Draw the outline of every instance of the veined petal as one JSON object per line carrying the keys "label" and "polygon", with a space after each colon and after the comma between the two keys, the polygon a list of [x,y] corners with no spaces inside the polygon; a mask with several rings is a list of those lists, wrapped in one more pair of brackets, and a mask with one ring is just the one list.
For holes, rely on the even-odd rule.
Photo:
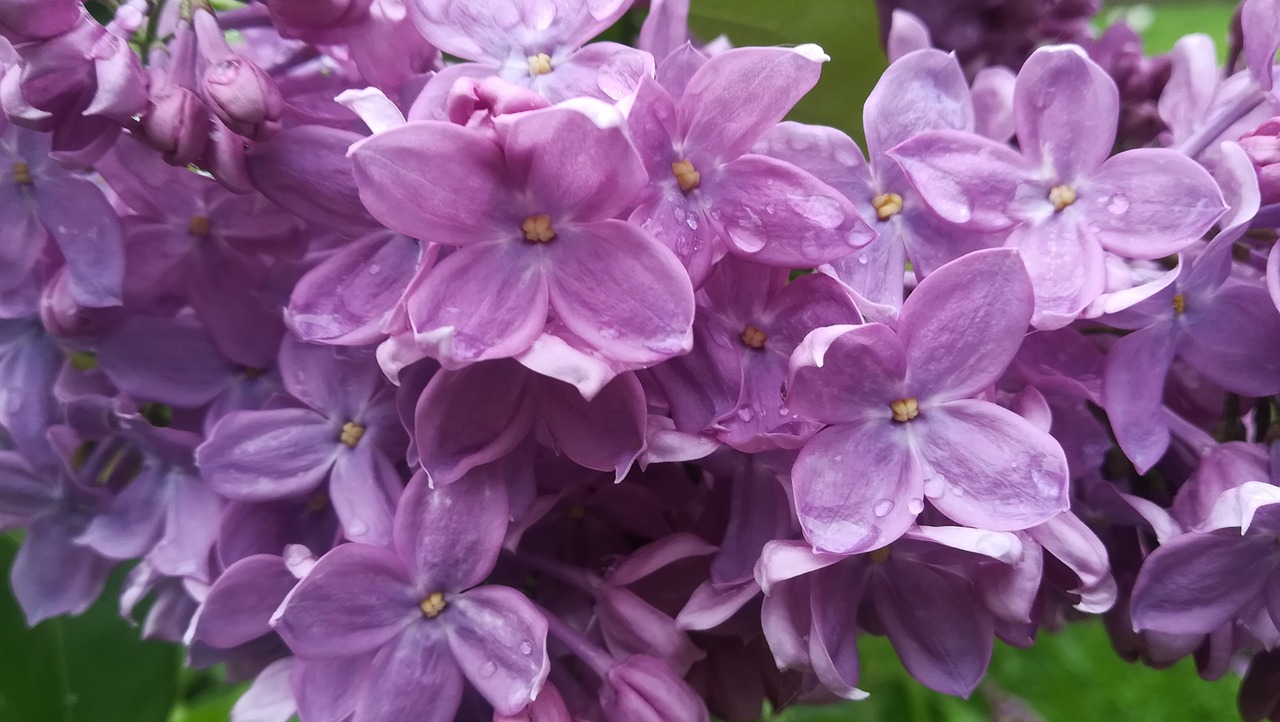
{"label": "veined petal", "polygon": [[210,589],[195,618],[190,641],[198,641],[220,649],[230,649],[249,642],[271,632],[270,619],[281,603],[298,582],[281,557],[272,555],[254,555],[235,562],[221,574]]}
{"label": "veined petal", "polygon": [[1169,445],[1170,433],[1161,413],[1165,380],[1173,360],[1177,337],[1174,323],[1158,322],[1148,327],[1134,332],[1116,341],[1108,351],[1104,369],[1102,402],[1121,448],[1141,473],[1145,473],[1163,456]]}
{"label": "veined petal", "polygon": [[652,364],[688,351],[692,344],[693,290],[687,275],[674,254],[637,227],[624,221],[610,220],[561,228],[548,251],[551,267],[548,274],[551,308],[568,329],[610,359],[627,363]]}
{"label": "veined petal", "polygon": [[33,189],[41,221],[54,239],[67,263],[72,298],[80,305],[91,307],[106,307],[119,305],[122,301],[124,277],[124,257],[123,236],[117,215],[102,191],[89,180],[71,175],[58,174],[41,176]]}
{"label": "veined petal", "polygon": [[257,411],[235,411],[222,418],[214,427],[208,439],[196,450],[196,461],[211,487],[222,496],[243,501],[261,501],[284,498],[305,493],[319,486],[328,475],[341,444],[337,430],[329,420],[309,409],[286,408]]}
{"label": "veined petal", "polygon": [[849,554],[880,548],[900,537],[911,526],[922,507],[922,478],[902,430],[889,419],[873,419],[863,422],[830,427],[812,438],[801,451],[792,470],[792,480],[796,509],[805,537],[818,552]]}
{"label": "veined petal", "polygon": [[355,711],[354,722],[452,722],[455,718],[463,693],[464,682],[462,674],[446,640],[443,627],[423,621],[411,625],[379,652],[363,676],[364,680]]}
{"label": "veined petal", "polygon": [[978,400],[956,400],[921,410],[919,419],[908,423],[922,422],[917,449],[925,463],[926,489],[931,491],[933,504],[948,517],[961,524],[994,531],[1016,531],[1043,523],[1068,508],[1068,480],[1065,454],[1055,439],[1012,412],[994,404]]}
{"label": "veined petal", "polygon": [[907,54],[891,64],[881,77],[864,105],[863,123],[866,130],[868,153],[874,160],[897,145],[925,131],[943,129],[972,130],[974,126],[974,111],[968,83],[955,55],[931,48]]}
{"label": "veined petal", "polygon": [[446,622],[449,647],[467,679],[500,714],[513,715],[535,698],[545,682],[551,666],[546,647],[547,623],[541,612],[520,592],[503,586],[487,586],[474,589],[456,598],[442,621]]}
{"label": "veined petal", "polygon": [[1228,390],[1250,396],[1259,397],[1280,392],[1280,316],[1261,287],[1239,284],[1223,287],[1209,297],[1188,298],[1186,333],[1180,339],[1179,354],[1195,368]]}
{"label": "veined petal", "polygon": [[[792,355],[786,404],[803,417],[825,423],[843,423],[874,419],[888,422],[891,417],[890,404],[903,396],[903,380],[907,371],[906,353],[898,336],[887,325],[875,323],[858,326],[841,326],[818,329],[810,333]],[[828,337],[831,332],[839,332],[833,340]]]}
{"label": "veined petal", "polygon": [[506,532],[509,516],[505,486],[485,478],[475,478],[433,489],[423,474],[413,476],[397,508],[394,531],[394,547],[408,565],[415,580],[426,593],[442,592],[447,596],[478,584],[491,572]]}
{"label": "veined petal", "polygon": [[1040,330],[1051,330],[1060,328],[1075,320],[1082,310],[1102,293],[1105,287],[1104,252],[1098,240],[1065,214],[1058,214],[1039,224],[1023,226],[1015,230],[1006,243],[1019,251],[1031,277],[1036,299],[1036,307],[1032,322]]}
{"label": "veined petal", "polygon": [[408,3],[411,14],[423,35],[431,44],[452,55],[474,61],[505,61],[513,51],[532,53],[534,48],[568,48],[582,45],[614,23],[630,5],[622,0],[483,0],[413,0]]}
{"label": "veined petal", "polygon": [[339,452],[332,469],[329,486],[329,497],[342,524],[345,536],[352,541],[388,547],[391,543],[394,511],[402,489],[400,474],[388,458],[368,442],[357,444],[356,448]]}
{"label": "veined petal", "polygon": [[1244,55],[1250,70],[1263,90],[1270,91],[1273,86],[1273,78],[1277,49],[1280,49],[1280,4],[1273,0],[1247,0],[1241,7],[1241,26],[1244,30]]}
{"label": "veined petal", "polygon": [[887,155],[897,162],[927,205],[944,220],[970,230],[988,232],[1006,231],[1020,222],[1010,214],[1010,209],[1024,183],[1033,182],[1033,169],[1024,157],[1004,144],[971,133],[951,130],[936,130],[920,134],[887,151]]}
{"label": "veined petal", "polygon": [[897,332],[907,354],[907,389],[918,398],[944,400],[973,396],[996,382],[1013,360],[1026,334],[1035,303],[1031,280],[1018,253],[1010,249],[990,249],[971,253],[945,265],[924,279],[906,300],[899,315]]}
{"label": "veined petal", "polygon": [[577,464],[600,471],[614,472],[616,480],[621,480],[644,449],[647,411],[644,392],[635,375],[628,373],[619,376],[602,388],[594,398],[588,401],[573,386],[551,379],[539,377],[533,381],[532,387],[539,404],[539,411],[557,447]]}
{"label": "veined petal", "polygon": [[1119,93],[1113,80],[1077,46],[1063,45],[1039,49],[1026,61],[1018,75],[1014,98],[1017,135],[1021,147],[1036,167],[1051,169],[1057,174],[1056,181],[1071,184],[1100,165],[1110,154],[1114,144],[1120,108]]}
{"label": "veined petal", "polygon": [[271,621],[295,655],[303,659],[314,658],[346,657],[375,650],[390,642],[412,625],[422,622],[423,617],[405,566],[395,554],[382,548],[352,543],[340,545],[320,559],[312,570],[289,594]]}

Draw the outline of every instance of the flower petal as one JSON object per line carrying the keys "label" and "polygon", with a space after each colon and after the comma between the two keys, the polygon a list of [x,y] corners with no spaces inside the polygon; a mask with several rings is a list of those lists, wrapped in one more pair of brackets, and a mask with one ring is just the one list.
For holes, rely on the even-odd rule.
{"label": "flower petal", "polygon": [[66,260],[72,298],[80,305],[91,307],[118,306],[122,301],[124,277],[124,258],[123,237],[117,214],[101,190],[89,180],[71,175],[58,174],[42,176],[33,188],[40,218]]}
{"label": "flower petal", "polygon": [[1025,62],[1018,76],[1014,94],[1015,122],[1019,144],[1035,167],[1049,169],[1057,174],[1056,181],[1071,184],[1100,165],[1112,152],[1120,109],[1119,93],[1114,81],[1077,46],[1062,45],[1039,49]]}
{"label": "flower petal", "polygon": [[1106,278],[1103,249],[1097,239],[1064,214],[1057,214],[1044,222],[1015,229],[1006,244],[1018,250],[1031,277],[1036,297],[1036,307],[1032,322],[1039,330],[1052,330],[1063,327],[1075,319],[1083,309],[1103,292]]}
{"label": "flower petal", "polygon": [[1016,531],[1043,523],[1068,508],[1068,482],[1066,456],[1055,439],[1012,412],[993,404],[978,400],[957,400],[922,410],[920,418],[910,423],[923,422],[917,448],[925,463],[925,488],[931,493],[933,504],[951,519],[961,524],[994,531]]}
{"label": "flower petal", "polygon": [[500,714],[513,715],[534,699],[547,679],[551,663],[546,650],[547,622],[540,611],[521,592],[502,586],[487,586],[471,590],[452,601],[447,618],[447,639],[456,660],[468,680]]}
{"label": "flower petal", "polygon": [[1239,284],[1221,288],[1209,298],[1189,298],[1185,316],[1188,325],[1179,345],[1179,355],[1195,368],[1229,391],[1255,397],[1265,396],[1280,392],[1280,315],[1261,287]]}
{"label": "flower petal", "polygon": [[971,133],[951,130],[936,130],[920,134],[891,149],[886,154],[897,162],[927,205],[944,220],[976,231],[993,232],[1007,230],[1019,222],[1008,213],[1021,188],[1032,179],[1034,169],[1021,155],[1006,145]]}
{"label": "flower petal", "polygon": [[1108,351],[1104,369],[1102,402],[1120,447],[1133,462],[1140,473],[1145,473],[1163,456],[1169,445],[1170,433],[1162,413],[1165,380],[1173,360],[1177,336],[1173,323],[1158,323],[1134,332],[1116,341]]}
{"label": "flower petal", "polygon": [[462,698],[464,685],[463,676],[446,641],[443,626],[422,622],[412,625],[379,652],[364,676],[365,681],[356,706],[354,722],[453,722]]}
{"label": "flower petal", "polygon": [[394,545],[416,581],[428,593],[441,592],[447,595],[461,591],[482,582],[492,570],[501,548],[509,518],[505,486],[486,477],[469,478],[458,483],[433,489],[424,474],[416,474],[410,482],[397,508],[394,531]]}
{"label": "flower petal", "polygon": [[540,416],[547,426],[556,447],[576,463],[587,468],[614,473],[617,480],[621,480],[644,449],[647,414],[647,407],[644,392],[635,375],[627,372],[606,385],[591,401],[585,400],[576,388],[553,379],[537,378],[531,385],[539,402]]}
{"label": "flower petal", "polygon": [[392,538],[393,516],[402,488],[401,476],[389,459],[369,443],[357,443],[357,448],[339,453],[333,466],[329,487],[329,495],[347,538],[352,541],[381,546],[390,546]]}
{"label": "flower petal", "polygon": [[[906,353],[897,335],[887,325],[875,323],[859,326],[838,326],[819,329],[810,333],[792,355],[786,403],[802,417],[825,423],[843,423],[874,419],[888,420],[891,416],[889,404],[903,396],[903,379],[906,374]],[[830,333],[839,333],[833,340]]]}
{"label": "flower petal", "polygon": [[955,55],[931,48],[908,54],[890,65],[866,100],[863,112],[863,123],[866,130],[868,153],[875,160],[895,146],[925,131],[943,129],[972,130],[974,126],[974,111],[968,83]]}
{"label": "flower petal", "polygon": [[221,649],[230,649],[249,642],[272,631],[269,620],[298,581],[289,570],[281,557],[272,555],[254,555],[240,560],[228,567],[210,588],[193,623],[190,641],[197,641]]}
{"label": "flower petal", "polygon": [[287,408],[258,411],[237,411],[229,413],[215,425],[208,439],[196,450],[196,461],[211,487],[223,497],[244,501],[261,501],[284,498],[306,493],[318,487],[328,475],[341,444],[337,430],[330,421],[309,409]]}

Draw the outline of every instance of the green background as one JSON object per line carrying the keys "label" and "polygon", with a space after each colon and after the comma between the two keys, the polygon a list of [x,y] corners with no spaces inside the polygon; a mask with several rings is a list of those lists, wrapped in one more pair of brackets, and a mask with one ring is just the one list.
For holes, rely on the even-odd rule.
{"label": "green background", "polygon": [[[862,643],[862,688],[872,693],[867,701],[820,709],[792,709],[771,719],[789,722],[974,722],[992,720],[1205,722],[1232,720],[1238,680],[1231,678],[1214,683],[1200,681],[1190,659],[1162,672],[1127,663],[1115,656],[1099,622],[1076,624],[1059,633],[1043,633],[1035,648],[1017,651],[998,644],[988,680],[969,701],[934,694],[910,680],[885,639],[867,637]],[[226,687],[216,670],[197,672],[182,668],[182,651],[173,645],[139,639],[140,629],[119,618],[117,603],[121,574],[117,574],[107,593],[93,609],[79,618],[51,620],[28,630],[6,585],[0,585],[0,719],[4,722],[223,722],[243,686]],[[726,33],[736,45],[819,43],[832,58],[817,89],[795,110],[795,120],[833,125],[860,138],[861,104],[886,64],[877,39],[877,20],[871,0],[694,0],[692,27],[704,39]],[[1226,28],[1234,2],[1156,2],[1139,8],[1108,6],[1104,19],[1121,12],[1150,25],[1143,31],[1148,52],[1167,51],[1184,32],[1206,32],[1225,47]],[[18,546],[14,539],[0,536],[0,570],[6,573]]]}

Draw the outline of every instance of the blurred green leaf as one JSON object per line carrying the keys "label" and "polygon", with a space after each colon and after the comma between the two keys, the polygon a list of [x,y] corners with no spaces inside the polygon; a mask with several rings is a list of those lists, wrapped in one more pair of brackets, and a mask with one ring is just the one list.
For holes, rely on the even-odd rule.
{"label": "blurred green leaf", "polygon": [[794,110],[790,118],[797,121],[834,126],[862,141],[862,105],[887,64],[878,36],[877,15],[872,0],[693,0],[690,19],[691,28],[700,39],[709,40],[723,34],[736,46],[757,45],[794,45],[816,42],[832,59],[824,68],[821,82]]}
{"label": "blurred green leaf", "polygon": [[[177,694],[180,653],[178,646],[139,639],[139,631],[119,617],[117,600],[123,572],[116,573],[100,601],[81,617],[49,620],[29,629],[7,583],[0,585],[0,687],[0,720],[7,722],[161,722],[167,720]],[[11,537],[0,537],[0,570],[6,579],[18,546]]]}
{"label": "blurred green leaf", "polygon": [[1214,38],[1220,59],[1225,59],[1229,26],[1236,6],[1235,0],[1193,0],[1155,3],[1108,3],[1105,11],[1099,15],[1098,27],[1103,28],[1121,17],[1142,34],[1146,53],[1155,54],[1168,52],[1180,37],[1192,33],[1202,33]]}

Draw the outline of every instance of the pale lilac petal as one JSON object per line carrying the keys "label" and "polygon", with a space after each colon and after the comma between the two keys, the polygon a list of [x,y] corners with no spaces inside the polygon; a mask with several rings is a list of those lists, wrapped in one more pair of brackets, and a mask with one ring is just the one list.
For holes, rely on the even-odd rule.
{"label": "pale lilac petal", "polygon": [[589,114],[567,105],[520,115],[511,125],[505,137],[504,156],[514,187],[525,189],[531,213],[550,215],[554,228],[559,218],[579,222],[613,218],[632,208],[634,199],[647,184],[648,177],[640,158],[628,137],[622,114],[602,103],[591,103]]}
{"label": "pale lilac petal", "polygon": [[892,11],[889,34],[886,43],[887,55],[891,63],[895,63],[912,52],[933,47],[931,35],[927,26],[915,15],[907,11],[896,8]]}
{"label": "pale lilac petal", "polygon": [[654,196],[637,206],[628,221],[640,227],[674,252],[686,271],[694,288],[701,286],[711,273],[714,267],[728,252],[715,229],[704,206],[707,199],[698,194],[685,195],[676,188]]}
{"label": "pale lilac petal", "polygon": [[1065,326],[1076,318],[1084,308],[1103,292],[1105,280],[1104,253],[1098,239],[1070,219],[1058,214],[1040,224],[1020,227],[1008,238],[1008,245],[1019,250],[1035,289],[1036,307],[1032,322],[1038,329],[1051,330]]}
{"label": "pale lilac petal", "polygon": [[901,425],[883,418],[865,422],[831,427],[819,433],[804,446],[792,470],[792,480],[796,509],[805,537],[816,551],[849,554],[879,548],[897,539],[910,527],[922,505],[922,477],[907,447],[908,442]]}
{"label": "pale lilac petal", "polygon": [[0,289],[8,290],[18,285],[32,270],[42,253],[47,235],[38,219],[35,206],[25,193],[7,191],[0,195],[0,218],[4,218],[4,226],[0,230]]}
{"label": "pale lilac petal", "polygon": [[1248,0],[1241,6],[1241,26],[1243,30],[1244,57],[1250,70],[1263,90],[1270,91],[1273,86],[1273,76],[1277,50],[1280,49],[1280,4],[1273,0]]}
{"label": "pale lilac petal", "polygon": [[636,43],[637,47],[650,53],[659,59],[666,58],[689,42],[688,20],[690,5],[689,0],[651,0],[649,13],[643,23]]}
{"label": "pale lilac petal", "polygon": [[513,715],[534,699],[546,680],[551,665],[546,648],[547,623],[541,612],[521,592],[502,586],[487,586],[471,590],[450,602],[446,619],[448,644],[463,673],[472,684],[500,714]]}
{"label": "pale lilac petal", "polygon": [[691,346],[694,309],[693,290],[676,256],[636,226],[621,221],[611,220],[567,227],[552,241],[547,256],[552,266],[549,277],[551,307],[569,330],[610,359],[627,363],[650,364],[687,352]]}
{"label": "pale lilac petal", "polygon": [[1134,332],[1116,341],[1108,352],[1104,371],[1102,404],[1106,410],[1120,447],[1133,462],[1140,473],[1144,473],[1155,465],[1168,449],[1170,432],[1161,415],[1165,379],[1174,357],[1176,333],[1173,323],[1163,322]]}
{"label": "pale lilac petal", "polygon": [[514,205],[512,192],[502,183],[505,166],[500,148],[479,133],[445,122],[418,121],[378,134],[353,147],[351,154],[362,201],[375,217],[390,228],[420,240],[453,245],[468,245],[517,235],[522,219]]}
{"label": "pale lilac petal", "polygon": [[213,489],[227,498],[248,501],[261,501],[284,498],[309,492],[320,485],[328,475],[341,443],[338,438],[340,430],[328,420],[309,409],[288,408],[258,411],[236,411],[225,416],[215,425],[208,440],[195,451],[197,464]]}
{"label": "pale lilac petal", "polygon": [[147,558],[157,571],[168,576],[208,580],[209,554],[217,538],[220,515],[224,502],[195,470],[190,468],[172,468],[166,475],[166,506],[164,532]]}
{"label": "pale lilac petal", "polygon": [[1169,127],[1175,139],[1186,139],[1207,116],[1220,80],[1220,75],[1215,44],[1212,38],[1205,34],[1197,33],[1180,37],[1169,54],[1172,64],[1169,81],[1159,99],[1157,107],[1161,118]]}
{"label": "pale lilac petal", "polygon": [[1156,259],[1175,253],[1203,236],[1227,209],[1222,194],[1211,176],[1201,165],[1177,152],[1165,149],[1138,149],[1121,153],[1105,161],[1088,182],[1080,185],[1080,202],[1088,215],[1090,231],[1107,250],[1131,258]]}
{"label": "pale lilac petal", "polygon": [[882,76],[864,104],[863,123],[866,130],[868,154],[874,161],[897,145],[925,131],[942,129],[973,130],[974,114],[969,87],[956,56],[938,50],[926,49],[911,53],[892,63]]}
{"label": "pale lilac petal", "polygon": [[498,557],[509,519],[505,486],[486,478],[469,478],[455,484],[432,489],[424,475],[418,474],[411,481],[398,505],[394,530],[394,544],[418,584],[428,593],[441,592],[447,595],[472,587],[487,577]]}
{"label": "pale lilac petal", "polygon": [[364,416],[369,410],[368,405],[378,392],[386,388],[383,377],[374,364],[372,355],[362,349],[346,349],[308,344],[287,337],[281,345],[279,353],[279,371],[283,385],[290,395],[331,420],[341,423]]}
{"label": "pale lilac petal", "polygon": [[1277,309],[1280,309],[1280,244],[1276,244],[1272,249],[1269,255],[1266,270],[1266,281],[1267,287],[1273,302]]}
{"label": "pale lilac petal", "polygon": [[1262,593],[1267,577],[1275,562],[1274,539],[1255,536],[1242,537],[1237,529],[1223,529],[1201,534],[1186,534],[1162,545],[1146,559],[1135,581],[1131,603],[1131,615],[1136,629],[1178,634],[1206,634],[1228,621]]}
{"label": "pale lilac petal", "polygon": [[204,330],[190,323],[157,317],[135,316],[116,329],[100,342],[97,350],[99,361],[103,369],[120,390],[136,398],[152,400],[184,408],[195,408],[207,404],[230,385],[235,368],[217,352]]}
{"label": "pale lilac petal", "polygon": [[1014,108],[1014,96],[1016,84],[1016,75],[1010,70],[1002,66],[990,66],[979,71],[975,77],[972,86],[972,101],[974,106],[975,130],[978,134],[996,141],[1005,142],[1009,141],[1015,133]]}
{"label": "pale lilac petal", "polygon": [[491,243],[461,249],[451,254],[427,272],[420,286],[410,290],[406,302],[417,343],[437,356],[443,365],[451,368],[482,360],[507,357],[526,351],[545,327],[549,305],[547,280],[541,268],[538,251],[522,240]]}
{"label": "pale lilac petal", "polygon": [[1033,176],[1034,170],[1024,157],[1005,144],[970,133],[951,130],[934,130],[917,136],[888,151],[888,156],[897,162],[927,205],[946,221],[977,231],[992,232],[1007,230],[1019,222],[1009,215],[1009,209],[1023,187]]}
{"label": "pale lilac petal", "polygon": [[313,342],[347,346],[368,345],[379,341],[386,336],[385,326],[389,323],[395,305],[412,279],[422,251],[418,243],[400,234],[376,233],[354,241],[327,258],[299,280],[292,293],[286,313],[287,323],[301,339]]}
{"label": "pale lilac petal", "polygon": [[95,516],[76,541],[110,558],[124,560],[145,555],[154,545],[160,536],[165,514],[165,486],[167,479],[163,469],[153,465],[143,469],[115,499],[105,513]]}
{"label": "pale lilac petal", "polygon": [[547,0],[540,2],[529,0],[414,0],[408,4],[420,30],[430,43],[445,52],[469,60],[506,61],[511,53],[532,54],[541,50],[580,46],[613,24],[630,6],[622,0]]}
{"label": "pale lilac petal", "polygon": [[414,426],[416,447],[423,467],[436,485],[450,484],[475,467],[497,460],[515,448],[527,435],[533,422],[534,408],[526,390],[529,374],[510,362],[483,362],[455,371],[440,371],[430,380],[417,403]]}
{"label": "pale lilac petal", "polygon": [[361,544],[343,544],[326,554],[288,596],[272,620],[272,624],[294,653],[301,658],[347,657],[380,648],[424,618],[419,606],[422,600],[416,596],[403,563],[395,554],[385,549]]}
{"label": "pale lilac petal", "polygon": [[925,463],[926,491],[931,492],[933,504],[951,519],[962,524],[994,531],[1015,531],[1043,523],[1068,508],[1068,481],[1065,455],[1055,439],[1012,412],[988,402],[976,400],[957,400],[921,411],[918,449]]}
{"label": "pale lilac petal", "polygon": [[33,188],[40,218],[66,260],[72,298],[80,305],[91,307],[118,306],[122,301],[124,274],[124,253],[122,231],[115,211],[101,190],[87,179],[69,175],[58,174],[40,177]]}
{"label": "pale lilac petal", "polygon": [[856,294],[856,305],[865,317],[873,321],[894,324],[904,299],[904,282],[907,259],[905,247],[891,226],[881,227],[879,238],[867,246],[831,263],[820,266],[818,270],[834,277]]}
{"label": "pale lilac petal", "polygon": [[296,714],[297,709],[290,686],[290,678],[296,661],[291,656],[271,663],[259,673],[250,686],[237,700],[231,712],[230,722],[287,722]]}
{"label": "pale lilac petal", "polygon": [[643,78],[652,78],[655,70],[653,57],[637,49],[611,42],[594,42],[565,57],[553,59],[552,72],[533,78],[531,87],[553,104],[588,97],[611,102],[623,101],[631,96]]}
{"label": "pale lilac petal", "polygon": [[809,640],[809,655],[815,674],[829,690],[844,699],[855,700],[865,699],[869,694],[857,688],[860,664],[857,646],[857,608],[866,590],[868,567],[864,564],[842,564],[814,576],[811,596],[812,630]]}
{"label": "pale lilac petal", "polygon": [[463,676],[446,640],[444,626],[421,621],[410,626],[377,654],[366,673],[355,711],[354,722],[453,722],[462,697],[464,684]]}
{"label": "pale lilac petal", "polygon": [[817,84],[825,57],[817,46],[807,45],[794,48],[774,48],[758,47],[734,49],[712,57],[691,79],[685,91],[682,103],[685,110],[685,140],[688,147],[697,149],[700,156],[722,162],[731,160],[743,154],[765,133],[781,121],[797,102]]}
{"label": "pale lilac petal", "polygon": [[972,396],[996,382],[1014,358],[1026,334],[1035,302],[1031,280],[1018,253],[1010,249],[989,249],[968,254],[942,267],[923,280],[906,300],[899,316],[897,330],[907,356],[907,389],[919,399],[947,400]]}
{"label": "pale lilac petal", "polygon": [[1035,166],[1056,172],[1056,181],[1071,184],[1098,167],[1110,155],[1115,139],[1120,107],[1118,89],[1106,71],[1090,60],[1079,46],[1064,45],[1037,50],[1024,64],[1018,76],[1014,99],[1017,134],[1020,146]]}
{"label": "pale lilac petal", "polygon": [[296,660],[292,682],[300,719],[321,722],[348,722],[355,709],[364,675],[376,655],[371,653],[351,657],[309,660]]}
{"label": "pale lilac petal", "polygon": [[868,324],[860,326],[839,326],[816,330],[808,335],[792,356],[786,404],[803,417],[825,423],[857,422],[868,419],[888,420],[892,415],[889,405],[905,393],[903,382],[907,367],[906,352],[894,330],[881,324]]}
{"label": "pale lilac petal", "polygon": [[22,544],[14,560],[10,575],[11,589],[30,627],[44,620],[62,615],[77,615],[87,610],[100,595],[114,562],[107,560],[88,548],[74,544],[70,539],[80,530],[63,515],[38,520],[26,529]]}
{"label": "pale lilac petal", "polygon": [[913,677],[929,688],[947,694],[967,697],[975,688],[984,675],[993,650],[992,620],[972,595],[967,581],[953,574],[921,565],[903,563],[894,565],[885,575],[873,574],[871,592],[877,614],[903,664]]}
{"label": "pale lilac petal", "polygon": [[362,442],[354,449],[339,454],[333,466],[329,486],[329,497],[342,524],[345,536],[351,541],[382,546],[391,545],[394,512],[402,487],[401,475],[387,457],[367,442]]}
{"label": "pale lilac petal", "polygon": [[608,650],[617,658],[625,658],[634,654],[644,654],[663,660],[678,674],[686,674],[691,665],[705,655],[671,617],[627,589],[607,584],[600,591],[597,599],[596,619]]}
{"label": "pale lilac petal", "polygon": [[833,261],[871,242],[876,234],[860,216],[852,203],[835,189],[795,166],[766,156],[746,155],[726,165],[713,180],[707,180],[712,222],[733,251],[756,262],[783,267],[810,266]]}

